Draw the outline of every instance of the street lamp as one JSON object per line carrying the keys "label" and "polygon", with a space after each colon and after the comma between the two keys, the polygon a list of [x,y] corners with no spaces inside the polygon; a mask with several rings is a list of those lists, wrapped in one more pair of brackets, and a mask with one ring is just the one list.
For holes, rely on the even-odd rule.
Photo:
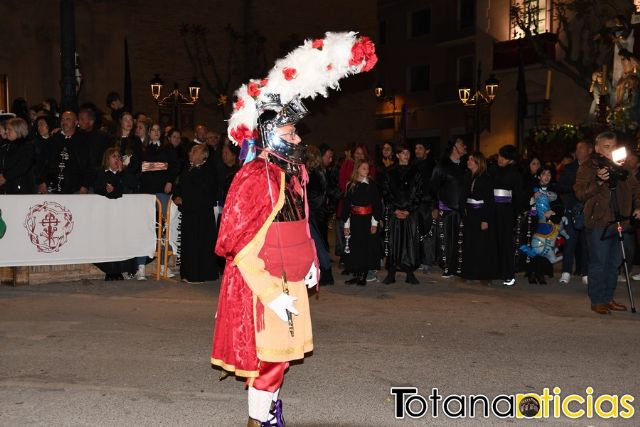
{"label": "street lamp", "polygon": [[158,74],[155,74],[155,76],[150,82],[151,90],[153,98],[157,101],[159,99],[164,82],[159,76]]}
{"label": "street lamp", "polygon": [[486,81],[483,89],[481,86],[481,62],[478,62],[477,71],[477,75],[475,92],[472,95],[472,89],[469,87],[462,87],[458,89],[458,94],[460,102],[466,107],[475,107],[474,134],[474,149],[477,150],[480,146],[480,135],[481,131],[480,120],[480,113],[482,106],[488,110],[496,97],[499,84],[499,82],[493,73]]}
{"label": "street lamp", "polygon": [[391,103],[392,107],[393,129],[395,134],[396,128],[396,98],[394,94],[384,96],[384,88],[379,84],[374,88],[374,93],[378,101],[382,102],[386,102]]}
{"label": "street lamp", "polygon": [[178,90],[178,83],[175,81],[173,90],[166,97],[161,97],[162,89],[164,85],[164,81],[160,78],[159,74],[155,74],[155,76],[150,82],[151,94],[159,108],[159,118],[158,122],[163,126],[177,126],[181,128],[186,125],[193,125],[193,111],[194,105],[198,102],[200,93],[201,86],[195,76],[188,86],[189,94],[189,99]]}
{"label": "street lamp", "polygon": [[201,86],[196,77],[195,76],[189,84],[189,91],[192,102],[195,103],[198,101],[200,92]]}

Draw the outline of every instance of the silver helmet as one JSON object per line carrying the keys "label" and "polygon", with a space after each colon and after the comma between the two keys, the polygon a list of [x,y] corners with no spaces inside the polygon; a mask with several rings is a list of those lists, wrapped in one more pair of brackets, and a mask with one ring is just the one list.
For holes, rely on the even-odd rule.
{"label": "silver helmet", "polygon": [[260,144],[263,149],[281,159],[293,163],[300,164],[305,162],[307,145],[301,143],[297,144],[290,143],[281,138],[275,130],[286,125],[294,125],[309,113],[298,96],[288,103],[282,106],[279,94],[268,94],[268,101],[257,106],[261,113],[258,119],[258,128],[260,136]]}

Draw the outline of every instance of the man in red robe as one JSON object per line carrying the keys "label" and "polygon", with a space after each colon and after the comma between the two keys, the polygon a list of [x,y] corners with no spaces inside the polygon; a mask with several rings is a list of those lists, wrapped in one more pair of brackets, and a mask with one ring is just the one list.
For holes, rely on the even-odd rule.
{"label": "man in red robe", "polygon": [[221,222],[215,253],[227,259],[220,293],[213,344],[212,364],[246,378],[249,392],[249,425],[257,426],[280,417],[281,403],[277,398],[289,361],[300,359],[313,348],[307,289],[317,284],[318,268],[314,243],[310,236],[308,221],[308,208],[304,190],[306,175],[303,164],[305,147],[296,132],[294,123],[301,115],[284,116],[268,111],[261,116],[261,125],[273,125],[261,131],[263,151],[256,159],[248,163],[239,171],[230,188]]}
{"label": "man in red robe", "polygon": [[242,146],[241,157],[245,156],[245,164],[234,178],[225,201],[215,253],[227,259],[220,290],[211,360],[213,365],[247,379],[249,426],[267,426],[284,427],[281,402],[278,398],[281,384],[290,361],[302,359],[313,347],[307,288],[317,285],[319,273],[315,247],[309,230],[307,197],[305,188],[308,178],[304,165],[306,158],[306,147],[296,132],[295,124],[308,113],[301,101],[303,97],[327,96],[328,88],[338,88],[338,79],[372,69],[376,62],[375,48],[370,39],[354,32],[326,33],[324,39],[309,40],[280,60],[264,79],[253,80],[237,89],[233,113],[229,119],[228,133],[231,140]]}

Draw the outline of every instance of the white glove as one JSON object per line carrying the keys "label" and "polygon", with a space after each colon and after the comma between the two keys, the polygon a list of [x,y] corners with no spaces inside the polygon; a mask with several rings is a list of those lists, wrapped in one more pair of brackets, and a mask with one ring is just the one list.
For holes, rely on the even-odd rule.
{"label": "white glove", "polygon": [[288,322],[287,310],[288,311],[295,315],[299,314],[293,303],[298,299],[281,292],[279,296],[266,305],[283,321]]}
{"label": "white glove", "polygon": [[305,275],[304,281],[307,287],[311,288],[317,285],[318,281],[318,270],[315,264],[312,264],[310,269],[306,276]]}

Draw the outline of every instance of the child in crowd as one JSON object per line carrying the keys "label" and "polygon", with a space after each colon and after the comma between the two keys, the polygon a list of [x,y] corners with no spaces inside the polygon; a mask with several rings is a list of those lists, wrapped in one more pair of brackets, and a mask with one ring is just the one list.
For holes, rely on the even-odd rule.
{"label": "child in crowd", "polygon": [[347,269],[354,274],[353,278],[346,281],[345,284],[356,284],[362,286],[366,285],[367,271],[378,269],[381,256],[381,244],[378,232],[378,227],[382,214],[381,196],[375,183],[371,178],[368,161],[357,161],[346,188],[342,218],[344,222],[344,234],[348,242],[345,246],[345,264]]}
{"label": "child in crowd", "polygon": [[[102,165],[102,169],[98,171],[94,185],[94,192],[110,199],[116,199],[122,197],[123,194],[131,192],[131,186],[128,182],[127,176],[122,171],[123,168],[121,155],[117,148],[108,148],[104,153]],[[94,264],[105,273],[105,281],[119,280],[123,280],[122,272],[131,275],[136,270],[135,259],[100,263]]]}

